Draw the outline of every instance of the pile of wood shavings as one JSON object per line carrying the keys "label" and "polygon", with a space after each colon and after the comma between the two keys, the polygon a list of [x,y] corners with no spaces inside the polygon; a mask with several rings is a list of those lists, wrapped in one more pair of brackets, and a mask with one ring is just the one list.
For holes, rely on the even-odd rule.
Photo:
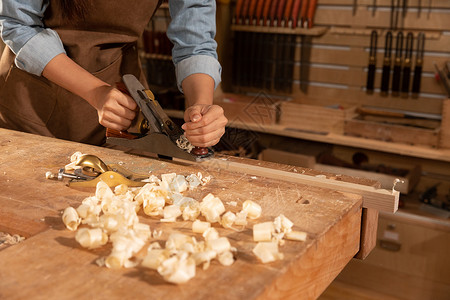
{"label": "pile of wood shavings", "polygon": [[[235,213],[227,211],[222,200],[210,193],[200,201],[184,196],[184,192],[207,184],[211,180],[210,176],[204,177],[199,173],[185,176],[174,173],[162,174],[160,178],[152,175],[146,180],[147,184],[141,188],[130,188],[125,185],[119,185],[112,189],[105,183],[101,181],[97,184],[95,195],[85,198],[77,208],[68,207],[63,211],[62,219],[68,230],[76,232],[75,240],[83,247],[90,249],[101,247],[109,242],[112,244],[112,251],[105,257],[100,257],[97,261],[98,265],[113,269],[134,267],[140,265],[157,271],[166,281],[178,284],[187,282],[195,275],[197,266],[202,266],[205,271],[214,259],[224,266],[231,266],[234,262],[237,249],[231,245],[228,238],[219,236],[218,231],[211,225],[215,223],[224,228],[239,231],[244,230],[250,220],[256,220],[261,216],[262,210],[260,205],[250,200],[243,201],[241,211]],[[283,254],[279,252],[278,247],[284,245],[284,239],[296,241],[306,241],[307,233],[292,230],[293,223],[281,214],[272,222],[253,224],[253,241],[257,243],[252,252],[262,263],[269,263],[283,258]],[[174,231],[162,245],[155,240],[161,237],[162,231],[152,230],[149,225],[141,223],[137,214],[141,209],[145,215],[155,218],[160,218],[160,222],[175,222],[179,219],[192,222],[192,233],[202,234],[203,240],[197,240],[194,236]],[[237,201],[230,201],[230,206],[237,206]],[[143,256],[138,254],[147,252]],[[199,217],[206,221],[201,221]]]}

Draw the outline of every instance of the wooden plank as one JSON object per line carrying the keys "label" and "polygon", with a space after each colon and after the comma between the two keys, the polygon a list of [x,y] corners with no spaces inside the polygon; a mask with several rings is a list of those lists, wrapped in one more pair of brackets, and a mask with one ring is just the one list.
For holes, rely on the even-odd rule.
{"label": "wooden plank", "polygon": [[434,130],[418,128],[407,126],[393,125],[354,119],[345,121],[345,128],[344,130],[346,135],[361,137],[386,141],[397,143],[402,143],[416,145],[423,145],[431,147],[438,147],[439,129]]}
{"label": "wooden plank", "polygon": [[[9,181],[0,181],[0,188],[5,199],[13,199],[20,204],[14,216],[20,217],[21,204],[40,207],[36,214],[37,219],[50,217],[69,205],[77,206],[85,196],[92,195],[93,190],[78,190],[67,187],[63,182],[45,180],[44,172],[56,170],[67,163],[69,155],[76,151],[97,155],[107,163],[120,162],[123,167],[135,172],[159,175],[172,172],[185,175],[199,172],[212,176],[211,182],[200,189],[190,191],[185,195],[198,199],[210,192],[222,199],[228,210],[238,212],[244,200],[258,201],[263,210],[263,215],[257,222],[269,221],[282,212],[295,223],[294,228],[308,232],[308,240],[303,243],[288,241],[281,249],[286,259],[265,265],[260,264],[251,252],[255,244],[252,239],[251,230],[236,232],[216,226],[220,235],[228,237],[232,245],[238,249],[236,262],[230,268],[214,263],[206,270],[197,269],[197,276],[186,285],[180,286],[165,283],[156,272],[140,268],[114,270],[98,267],[94,260],[107,254],[110,249],[109,245],[94,251],[83,250],[74,240],[75,233],[61,229],[62,224],[59,218],[52,224],[45,223],[51,229],[38,233],[21,243],[0,251],[0,258],[3,264],[0,270],[0,298],[11,299],[32,298],[39,294],[42,298],[97,298],[99,294],[108,299],[141,298],[148,297],[171,299],[252,299],[270,297],[269,291],[282,287],[286,295],[298,299],[308,299],[305,295],[317,297],[358,250],[361,218],[362,196],[305,185],[300,182],[285,181],[281,178],[264,178],[228,169],[200,164],[186,166],[177,163],[128,154],[121,151],[76,143],[0,129],[0,138],[2,171],[8,174]],[[174,231],[190,233],[191,222],[163,223],[156,219],[140,216],[141,221],[163,232],[162,242]],[[236,207],[226,204],[229,200],[239,202]],[[34,188],[25,190],[24,183]],[[305,278],[304,282],[294,278]],[[299,201],[300,197],[309,201]],[[205,287],[215,285],[215,289]]]}
{"label": "wooden plank", "polygon": [[381,188],[387,189],[391,189],[393,186],[394,180],[398,179],[402,181],[396,184],[396,190],[403,194],[407,194],[414,188],[418,181],[420,177],[420,168],[416,166],[410,169],[410,171],[405,177],[373,172],[336,166],[321,164],[316,164],[314,168],[321,171],[337,174],[343,174],[354,177],[359,177],[368,178],[377,181],[381,184]]}
{"label": "wooden plank", "polygon": [[376,235],[378,226],[378,216],[379,214],[377,210],[364,208],[362,212],[361,237],[361,241],[360,248],[359,252],[354,257],[360,259],[365,259],[371,252],[375,247],[377,243]]}
{"label": "wooden plank", "polygon": [[315,157],[311,155],[306,155],[297,153],[293,153],[272,149],[264,149],[258,157],[259,160],[273,162],[281,164],[285,164],[294,166],[298,166],[308,168],[314,168],[315,164]]}
{"label": "wooden plank", "polygon": [[363,207],[376,209],[380,211],[390,212],[394,213],[398,209],[399,191],[390,191],[369,186],[359,185],[354,183],[344,182],[332,179],[324,178],[320,176],[313,177],[306,175],[261,167],[252,165],[243,165],[238,162],[227,159],[218,159],[211,159],[201,164],[204,166],[216,169],[261,176],[267,178],[277,178],[284,181],[296,183],[302,182],[300,183],[310,186],[325,188],[343,192],[357,194],[363,196]]}
{"label": "wooden plank", "polygon": [[346,109],[342,109],[319,106],[320,105],[311,105],[286,102],[282,102],[280,108],[280,117],[279,124],[284,126],[317,132],[331,132],[344,134],[344,120],[354,114],[354,109],[350,108]]}

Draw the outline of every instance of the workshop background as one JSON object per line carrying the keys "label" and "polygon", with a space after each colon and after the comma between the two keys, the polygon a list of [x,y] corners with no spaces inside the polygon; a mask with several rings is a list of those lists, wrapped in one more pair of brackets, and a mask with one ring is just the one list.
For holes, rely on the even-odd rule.
{"label": "workshop background", "polygon": [[[394,187],[401,192],[399,211],[394,214],[380,213],[377,246],[365,260],[352,260],[319,299],[449,299],[450,295],[450,160],[450,1],[446,0],[287,0],[218,0],[217,35],[219,59],[223,67],[223,81],[215,94],[215,102],[223,107],[229,120],[227,132],[217,149],[223,153],[310,168],[328,172],[378,180],[384,188],[391,189],[396,178],[402,179]],[[170,18],[167,4],[163,4],[147,28],[140,43],[142,61],[151,89],[171,117],[181,119],[185,100],[176,87],[170,53],[171,45],[165,34]]]}
{"label": "workshop background", "polygon": [[[219,59],[223,67],[222,83],[216,92],[215,103],[223,107],[229,120],[227,132],[216,149],[223,153],[310,168],[322,171],[374,179],[390,190],[396,178],[402,180],[394,187],[401,192],[399,211],[394,214],[380,213],[377,246],[365,260],[352,260],[319,299],[448,299],[450,295],[450,220],[450,72],[450,0],[323,0],[313,1],[255,0],[217,1],[217,35]],[[145,31],[141,44],[141,57],[152,90],[171,117],[181,119],[184,106],[183,96],[177,91],[170,54],[171,45],[165,34],[170,18],[167,4],[163,4]]]}

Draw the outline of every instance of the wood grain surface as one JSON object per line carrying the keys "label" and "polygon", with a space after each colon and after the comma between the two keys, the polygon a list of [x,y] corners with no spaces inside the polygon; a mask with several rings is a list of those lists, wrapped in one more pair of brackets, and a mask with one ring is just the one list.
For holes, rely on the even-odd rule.
{"label": "wood grain surface", "polygon": [[[148,297],[159,299],[316,299],[358,251],[360,241],[362,196],[270,178],[233,172],[200,164],[188,166],[125,153],[117,150],[87,145],[0,129],[0,231],[23,234],[28,238],[23,242],[0,251],[0,299],[74,299],[131,299]],[[76,151],[96,155],[106,163],[121,163],[123,167],[135,172],[159,175],[171,172],[184,175],[200,172],[212,176],[211,183],[187,194],[193,198],[200,199],[210,192],[222,199],[227,210],[238,212],[243,201],[250,199],[260,204],[264,213],[257,222],[272,220],[282,213],[294,222],[294,229],[308,232],[308,239],[304,242],[287,241],[280,249],[285,255],[284,260],[262,265],[251,252],[255,244],[252,239],[252,221],[243,232],[230,231],[215,225],[221,236],[227,236],[233,246],[237,248],[236,261],[231,267],[224,267],[215,262],[206,270],[197,267],[197,276],[184,285],[174,285],[165,282],[157,272],[139,267],[127,269],[113,270],[96,266],[95,260],[109,253],[110,245],[91,251],[83,249],[74,239],[75,234],[65,229],[60,219],[61,210],[70,205],[76,208],[86,196],[92,195],[94,191],[69,188],[62,182],[46,180],[45,175],[47,171],[55,172],[69,162],[70,156]],[[171,232],[178,231],[191,234],[191,222],[162,223],[157,220],[140,214],[140,221],[148,223],[152,229],[160,229],[164,232],[159,241],[163,243]],[[227,205],[228,201],[238,201],[238,207]]]}

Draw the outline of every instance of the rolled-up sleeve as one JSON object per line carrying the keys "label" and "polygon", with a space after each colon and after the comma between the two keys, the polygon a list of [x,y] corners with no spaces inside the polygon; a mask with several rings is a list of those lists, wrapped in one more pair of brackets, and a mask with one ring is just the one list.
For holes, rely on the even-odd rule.
{"label": "rolled-up sleeve", "polygon": [[221,82],[221,66],[217,59],[217,44],[214,39],[216,31],[215,15],[216,13],[216,4],[214,0],[169,0],[169,7],[172,20],[167,31],[167,35],[174,45],[172,52],[172,56],[176,71],[178,88],[182,91],[181,84],[184,79],[191,74],[200,73],[207,74],[213,78],[215,83],[215,88]]}
{"label": "rolled-up sleeve", "polygon": [[3,0],[0,5],[0,22],[1,38],[16,56],[15,61],[17,67],[30,73],[40,76],[47,63],[57,55],[65,52],[63,45],[57,33],[53,30],[45,28],[42,20],[45,10],[48,5],[48,1],[41,1],[35,0],[31,1],[23,0]]}

